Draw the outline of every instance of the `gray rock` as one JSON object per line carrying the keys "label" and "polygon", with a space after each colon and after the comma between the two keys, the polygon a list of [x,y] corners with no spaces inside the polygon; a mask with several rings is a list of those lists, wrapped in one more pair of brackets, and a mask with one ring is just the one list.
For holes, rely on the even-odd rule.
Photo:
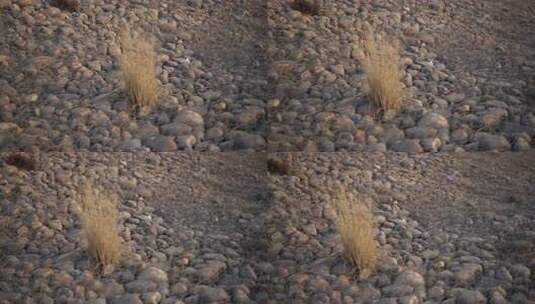
{"label": "gray rock", "polygon": [[194,128],[197,127],[203,127],[204,125],[204,120],[202,116],[196,112],[189,110],[182,110],[182,111],[178,113],[174,119],[174,122],[188,125]]}
{"label": "gray rock", "polygon": [[158,268],[154,267],[149,267],[145,269],[138,275],[138,280],[146,280],[154,282],[158,284],[167,284],[168,282],[168,277],[166,272]]}
{"label": "gray rock", "polygon": [[13,132],[14,133],[19,133],[21,130],[17,124],[16,123],[8,122],[0,122],[0,133],[9,133]]}
{"label": "gray rock", "polygon": [[472,285],[476,280],[479,276],[483,269],[481,265],[473,263],[468,263],[463,265],[462,265],[460,269],[454,273],[454,279],[457,286],[468,287]]}
{"label": "gray rock", "polygon": [[157,292],[150,292],[144,293],[142,297],[143,299],[143,303],[146,304],[157,304],[161,302],[162,297],[160,293],[156,291]]}
{"label": "gray rock", "polygon": [[392,144],[391,149],[398,152],[416,153],[420,153],[424,152],[424,150],[420,144],[420,141],[417,139],[406,139],[406,140],[396,142],[396,143]]}
{"label": "gray rock", "polygon": [[218,261],[210,261],[205,264],[198,270],[196,274],[198,278],[201,282],[210,282],[218,278],[218,277],[226,268],[226,264],[222,262]]}
{"label": "gray rock", "polygon": [[493,304],[505,304],[509,303],[505,298],[503,294],[500,292],[496,290],[494,290],[489,293],[490,303]]}
{"label": "gray rock", "polygon": [[445,291],[443,287],[441,286],[434,286],[428,290],[428,295],[430,299],[438,301],[442,300],[445,294]]}
{"label": "gray rock", "polygon": [[386,144],[382,143],[378,143],[374,144],[371,144],[366,146],[365,149],[366,151],[371,152],[386,152],[387,150]]}
{"label": "gray rock", "polygon": [[161,304],[184,304],[184,302],[180,300],[175,297],[169,297],[171,298],[167,298],[162,301]]}
{"label": "gray rock", "polygon": [[224,132],[222,128],[216,127],[215,127],[208,129],[206,132],[206,139],[209,140],[215,141],[219,141],[223,138]]}
{"label": "gray rock", "polygon": [[405,296],[400,298],[399,301],[400,304],[419,304],[420,302],[417,296],[413,295],[409,295],[411,296]]}
{"label": "gray rock", "polygon": [[383,294],[388,297],[400,297],[409,295],[413,293],[414,289],[412,286],[400,284],[395,284],[386,287],[382,289]]}
{"label": "gray rock", "polygon": [[115,281],[110,281],[112,282],[106,282],[102,291],[102,295],[107,298],[108,298],[120,295],[124,293],[124,289],[123,285],[120,284]]}
{"label": "gray rock", "polygon": [[468,139],[469,134],[468,133],[464,128],[461,128],[456,130],[451,133],[451,140],[456,143],[460,144],[464,144]]}
{"label": "gray rock", "polygon": [[386,298],[384,297],[379,300],[378,304],[397,304],[398,302],[397,298],[392,297]]}
{"label": "gray rock", "polygon": [[475,139],[478,144],[479,149],[483,151],[506,151],[511,150],[511,146],[508,140],[504,136],[500,135],[495,135],[482,132],[475,135]]}
{"label": "gray rock", "polygon": [[135,132],[136,137],[140,138],[142,139],[159,135],[159,129],[158,127],[153,125],[149,122],[143,122],[138,128]]}
{"label": "gray rock", "polygon": [[196,137],[192,135],[184,135],[182,136],[178,136],[177,135],[176,140],[178,147],[178,148],[183,149],[192,150],[197,141]]}
{"label": "gray rock", "polygon": [[240,275],[242,278],[249,279],[255,281],[257,280],[257,276],[253,268],[249,265],[246,265],[240,268]]}
{"label": "gray rock", "polygon": [[406,133],[408,138],[417,138],[419,139],[431,137],[435,136],[438,132],[437,133],[437,129],[431,127],[423,126],[416,126],[418,127],[413,127],[406,130]]}
{"label": "gray rock", "polygon": [[426,138],[421,140],[422,148],[423,146],[424,151],[429,152],[438,152],[442,145],[442,141],[438,138],[436,137],[434,138]]}
{"label": "gray rock", "polygon": [[320,137],[318,144],[318,148],[320,152],[334,152],[335,150],[335,143],[331,140],[329,138],[323,137],[321,139]]}
{"label": "gray rock", "polygon": [[172,123],[161,126],[161,130],[163,135],[174,136],[174,137],[178,136],[191,134],[193,130],[193,128],[189,125],[183,123],[179,123],[176,122]]}
{"label": "gray rock", "polygon": [[496,273],[496,278],[499,280],[507,282],[511,282],[513,281],[513,277],[507,268],[503,267],[500,267]]}
{"label": "gray rock", "polygon": [[201,286],[203,285],[195,287],[196,294],[197,292],[199,296],[199,302],[202,303],[208,303],[225,302],[230,300],[229,296],[225,290],[221,288],[216,288],[208,286]]}
{"label": "gray rock", "polygon": [[247,293],[241,288],[236,288],[233,290],[232,297],[233,301],[236,303],[241,304],[252,303],[252,302]]}
{"label": "gray rock", "polygon": [[131,293],[145,293],[151,291],[153,291],[157,289],[157,283],[152,281],[146,280],[137,280],[130,282],[125,285],[126,290]]}
{"label": "gray rock", "polygon": [[373,303],[378,300],[381,296],[381,295],[380,291],[375,288],[371,287],[362,287],[364,288],[360,288],[355,296],[358,296],[359,300],[361,300],[365,303]]}
{"label": "gray rock", "polygon": [[442,115],[437,113],[432,112],[428,112],[419,120],[418,125],[418,126],[423,127],[431,127],[437,129],[446,128],[450,127],[449,126],[448,120]]}
{"label": "gray rock", "polygon": [[126,294],[125,295],[119,296],[112,299],[111,303],[114,304],[143,304],[143,303],[137,294]]}
{"label": "gray rock", "polygon": [[141,140],[137,138],[130,138],[132,139],[128,139],[121,142],[118,148],[119,148],[119,151],[131,152],[139,150],[142,147]]}
{"label": "gray rock", "polygon": [[480,120],[480,124],[484,127],[489,128],[494,128],[500,125],[500,123],[508,117],[508,111],[502,108],[495,108],[493,109],[488,110],[481,116]]}
{"label": "gray rock", "polygon": [[173,152],[177,150],[177,146],[175,142],[173,137],[160,135],[159,136],[151,137],[147,138],[143,140],[143,144],[150,148],[151,148],[152,151],[159,152]]}
{"label": "gray rock", "polygon": [[519,264],[514,264],[514,265],[510,267],[510,272],[513,276],[515,280],[528,281],[531,275],[531,270],[527,267],[525,265]]}
{"label": "gray rock", "polygon": [[174,284],[171,288],[171,294],[176,295],[182,295],[187,293],[188,289],[187,285],[179,282],[179,283]]}
{"label": "gray rock", "polygon": [[265,147],[266,145],[265,139],[261,136],[257,134],[251,134],[243,132],[242,134],[241,132],[236,136],[234,138],[234,148],[237,149],[261,149]]}
{"label": "gray rock", "polygon": [[425,281],[422,275],[417,272],[410,270],[406,270],[399,274],[396,278],[394,282],[394,285],[406,285],[414,287],[421,286],[425,285]]}
{"label": "gray rock", "polygon": [[252,107],[242,112],[237,115],[236,119],[236,123],[237,125],[245,128],[252,127],[253,127],[263,118],[264,114],[264,110],[256,107]]}
{"label": "gray rock", "polygon": [[517,137],[515,141],[514,142],[513,149],[516,151],[527,151],[531,149],[531,145],[529,141],[524,137]]}
{"label": "gray rock", "polygon": [[487,303],[487,301],[485,297],[480,291],[474,290],[465,289],[461,289],[457,291],[459,292],[455,298],[455,303],[458,304],[483,304]]}
{"label": "gray rock", "polygon": [[387,128],[384,132],[382,137],[383,137],[384,142],[388,145],[392,144],[393,143],[404,139],[404,132],[393,126],[394,127]]}

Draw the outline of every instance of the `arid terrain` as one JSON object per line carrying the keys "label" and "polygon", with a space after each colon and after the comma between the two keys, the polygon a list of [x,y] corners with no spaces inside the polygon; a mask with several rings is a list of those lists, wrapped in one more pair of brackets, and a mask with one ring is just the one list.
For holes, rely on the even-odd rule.
{"label": "arid terrain", "polygon": [[[261,30],[266,27],[265,2],[258,1],[82,1],[79,12],[69,12],[50,5],[49,1],[34,0],[21,0],[0,9],[0,65],[2,72],[0,78],[0,103],[2,107],[0,129],[0,145],[3,151],[38,149],[48,151],[143,151],[170,152],[179,150],[220,151],[245,149],[254,150],[265,150],[266,143],[263,133],[266,127],[265,112],[266,81],[264,81],[266,62],[259,50],[266,41]],[[118,36],[125,25],[136,31],[145,31],[154,37],[157,56],[157,74],[164,91],[157,104],[147,115],[135,115],[124,91],[119,70],[119,59],[122,54]]]}
{"label": "arid terrain", "polygon": [[[260,154],[234,153],[229,154],[138,153],[60,153],[43,153],[36,158],[36,170],[28,171],[2,165],[0,181],[1,187],[1,248],[0,301],[6,303],[131,303],[207,303],[252,297],[251,290],[254,286],[255,273],[247,258],[249,254],[248,242],[257,237],[251,233],[257,225],[255,218],[265,206],[267,198],[267,184],[264,155]],[[104,274],[84,251],[80,222],[74,210],[79,202],[75,199],[79,183],[85,180],[120,194],[119,220],[126,253],[122,263]]]}
{"label": "arid terrain", "polygon": [[[535,252],[534,165],[535,154],[518,153],[440,154],[409,157],[405,154],[297,153],[282,155],[291,158],[289,176],[271,176],[272,210],[276,215],[270,216],[266,224],[270,237],[266,258],[285,276],[272,278],[267,287],[281,302],[312,303],[531,303],[535,297],[533,277]],[[355,277],[355,271],[346,263],[333,220],[334,189],[341,185],[346,189],[370,196],[375,203],[374,207],[378,226],[377,239],[380,244],[381,256],[376,274],[362,278]]]}
{"label": "arid terrain", "polygon": [[[3,150],[39,148],[50,151],[86,150],[93,151],[226,151],[230,150],[313,151],[397,151],[417,153],[443,151],[530,150],[535,122],[534,113],[535,25],[533,19],[535,4],[531,1],[516,0],[479,2],[463,0],[449,1],[325,1],[317,15],[304,14],[292,8],[289,1],[83,1],[78,12],[60,10],[44,0],[2,0],[9,4],[2,8],[0,21],[1,113],[0,136]],[[405,93],[401,112],[376,116],[370,108],[359,55],[362,48],[364,35],[369,29],[401,41],[402,76]],[[118,35],[123,26],[150,33],[156,40],[155,47],[158,58],[157,77],[166,91],[147,115],[139,116],[132,112],[122,86],[118,63],[121,51]]]}
{"label": "arid terrain", "polygon": [[[46,153],[36,156],[36,170],[27,171],[3,164],[0,178],[2,213],[0,297],[4,303],[225,303],[530,303],[535,294],[533,275],[535,264],[535,211],[534,207],[535,153],[426,154],[421,156],[398,154],[311,153],[277,154],[281,158],[291,158],[288,175],[266,173],[265,156],[257,153],[207,154],[145,153],[80,153]],[[122,262],[104,272],[98,268],[83,249],[84,239],[75,210],[77,185],[82,180],[87,180],[120,194],[120,233],[128,253]],[[333,201],[336,185],[372,197],[377,225],[379,260],[377,270],[371,274],[358,273],[345,259],[334,221]]]}
{"label": "arid terrain", "polygon": [[0,304],[224,304],[228,303],[453,304],[535,304],[535,6],[535,1],[523,0],[0,0]]}
{"label": "arid terrain", "polygon": [[[270,76],[274,79],[276,102],[268,102],[269,125],[268,144],[270,151],[395,151],[415,153],[443,151],[520,150],[530,149],[533,136],[535,96],[535,22],[533,18],[535,2],[519,0],[497,1],[442,1],[438,0],[412,1],[326,1],[323,9],[315,16],[306,15],[291,9],[287,1],[273,1],[270,28],[274,41],[269,51],[272,61]],[[391,38],[401,41],[401,75],[406,91],[400,113],[388,112],[378,118],[366,95],[365,77],[360,60],[365,35],[369,30],[384,33]]]}

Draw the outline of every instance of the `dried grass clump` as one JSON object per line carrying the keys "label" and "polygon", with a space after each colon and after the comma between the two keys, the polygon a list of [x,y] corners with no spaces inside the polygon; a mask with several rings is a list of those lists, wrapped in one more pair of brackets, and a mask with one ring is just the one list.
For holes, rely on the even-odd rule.
{"label": "dried grass clump", "polygon": [[369,91],[368,96],[380,111],[399,110],[403,93],[400,71],[400,49],[399,42],[394,40],[390,40],[383,38],[377,38],[372,34],[368,34],[364,45],[362,63],[364,70]]}
{"label": "dried grass clump", "polygon": [[295,1],[291,2],[290,7],[294,10],[296,10],[306,15],[319,15],[321,12],[321,7],[322,7],[319,1],[320,0],[293,0]]}
{"label": "dried grass clump", "polygon": [[126,91],[131,101],[141,110],[145,110],[155,103],[159,97],[160,89],[156,76],[156,54],[154,48],[154,41],[152,37],[145,33],[134,35],[128,30],[124,30],[120,35],[120,41],[122,49],[122,54],[120,58],[120,67]]}
{"label": "dried grass clump", "polygon": [[337,215],[336,223],[347,258],[361,271],[366,270],[374,270],[377,259],[377,248],[374,236],[375,223],[370,204],[361,196],[355,204],[351,204],[351,198],[345,191],[340,190],[336,201],[334,205]]}
{"label": "dried grass clump", "polygon": [[80,198],[80,216],[82,227],[88,242],[88,251],[101,265],[105,266],[115,264],[120,260],[122,253],[122,242],[119,233],[117,204],[118,200],[116,196],[108,193],[104,193],[93,189],[89,186],[82,187]]}

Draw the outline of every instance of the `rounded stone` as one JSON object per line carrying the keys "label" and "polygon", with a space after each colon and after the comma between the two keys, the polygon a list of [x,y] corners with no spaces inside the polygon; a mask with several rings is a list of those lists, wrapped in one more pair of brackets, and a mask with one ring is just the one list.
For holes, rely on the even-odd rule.
{"label": "rounded stone", "polygon": [[180,112],[179,112],[174,119],[174,122],[179,123],[185,124],[194,127],[199,127],[204,125],[204,120],[202,116],[196,112],[189,110],[184,110]]}
{"label": "rounded stone", "polygon": [[138,280],[145,280],[155,282],[159,284],[162,283],[168,283],[168,277],[166,272],[158,268],[154,267],[149,267],[145,269],[138,275]]}
{"label": "rounded stone", "polygon": [[396,278],[394,282],[395,285],[406,285],[414,287],[421,286],[425,285],[425,281],[422,275],[417,272],[410,270],[406,270],[399,274]]}
{"label": "rounded stone", "polygon": [[431,127],[437,129],[446,128],[450,127],[447,119],[442,115],[437,113],[431,112],[430,112],[426,114],[419,120],[418,125],[422,127]]}

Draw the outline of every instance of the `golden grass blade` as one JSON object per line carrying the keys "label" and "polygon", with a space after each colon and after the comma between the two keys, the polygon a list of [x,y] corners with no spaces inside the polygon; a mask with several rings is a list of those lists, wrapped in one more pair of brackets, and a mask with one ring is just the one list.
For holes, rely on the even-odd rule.
{"label": "golden grass blade", "polygon": [[375,224],[373,215],[369,206],[359,200],[352,205],[351,199],[344,190],[340,190],[337,199],[334,204],[337,215],[336,223],[347,258],[361,271],[374,269],[377,261],[377,246],[374,237]]}
{"label": "golden grass blade", "polygon": [[80,194],[80,216],[82,227],[88,242],[88,251],[98,262],[104,266],[114,264],[120,260],[122,253],[122,242],[119,233],[117,203],[117,199],[114,195],[99,192],[87,186],[83,188]]}
{"label": "golden grass blade", "polygon": [[120,35],[120,39],[122,50],[122,54],[120,58],[120,67],[126,92],[129,97],[131,102],[141,110],[146,110],[156,102],[159,96],[160,87],[156,75],[156,56],[153,39],[148,34],[142,34],[134,35],[128,30],[124,30]]}
{"label": "golden grass blade", "polygon": [[376,38],[373,34],[368,34],[365,41],[364,46],[362,62],[368,88],[368,95],[370,99],[380,111],[399,110],[401,105],[401,100],[403,93],[400,71],[400,49],[398,41]]}

